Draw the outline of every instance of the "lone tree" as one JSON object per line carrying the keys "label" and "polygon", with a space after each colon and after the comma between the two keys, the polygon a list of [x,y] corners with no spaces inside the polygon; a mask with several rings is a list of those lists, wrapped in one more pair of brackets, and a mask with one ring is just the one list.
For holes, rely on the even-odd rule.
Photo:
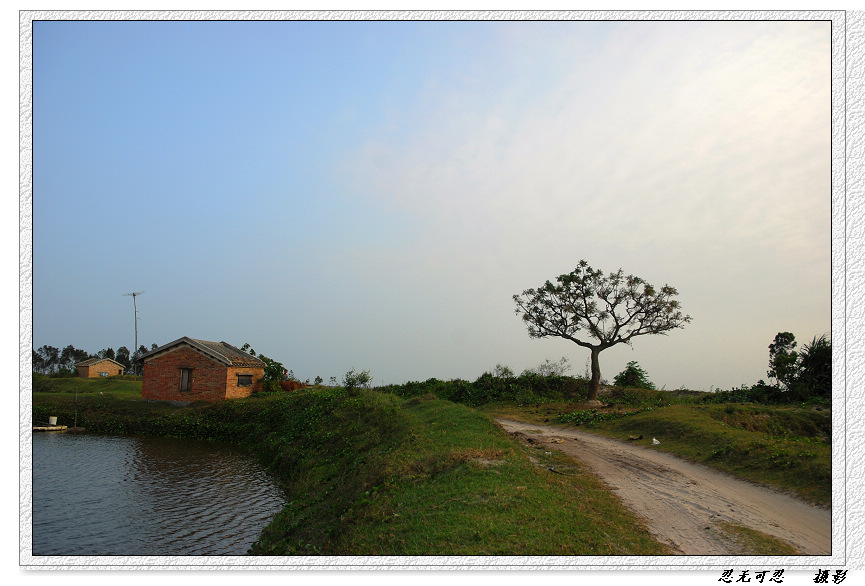
{"label": "lone tree", "polygon": [[[677,289],[665,284],[659,291],[642,279],[632,275],[624,276],[622,269],[605,277],[602,271],[593,269],[582,259],[576,269],[556,278],[556,285],[548,281],[538,289],[527,289],[520,295],[514,295],[517,315],[522,315],[531,338],[560,337],[589,349],[591,353],[591,380],[588,401],[597,401],[601,377],[598,357],[601,351],[621,343],[631,344],[633,337],[649,334],[663,334],[691,322],[691,317],[682,313],[678,301],[673,298],[678,294]],[[579,339],[575,335],[584,330],[590,339]]]}
{"label": "lone tree", "polygon": [[787,332],[779,332],[775,337],[773,343],[769,345],[770,369],[767,374],[771,378],[775,379],[789,390],[793,390],[795,386],[799,373],[799,355],[795,348],[797,344],[793,333]]}

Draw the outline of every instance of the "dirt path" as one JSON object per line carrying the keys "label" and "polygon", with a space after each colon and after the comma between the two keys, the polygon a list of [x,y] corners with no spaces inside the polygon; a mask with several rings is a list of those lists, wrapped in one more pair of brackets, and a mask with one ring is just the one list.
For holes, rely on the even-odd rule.
{"label": "dirt path", "polygon": [[504,430],[532,443],[541,443],[549,449],[559,450],[583,463],[615,490],[624,503],[643,519],[659,540],[670,545],[682,555],[739,555],[743,552],[721,538],[713,523],[717,521],[726,521],[749,527],[784,540],[806,555],[830,555],[831,510],[813,506],[794,498],[732,477],[659,451],[574,430],[498,419]]}

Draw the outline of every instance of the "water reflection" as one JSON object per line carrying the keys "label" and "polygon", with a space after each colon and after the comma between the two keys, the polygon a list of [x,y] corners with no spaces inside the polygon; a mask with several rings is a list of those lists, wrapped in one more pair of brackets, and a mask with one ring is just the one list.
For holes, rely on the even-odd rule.
{"label": "water reflection", "polygon": [[156,438],[133,438],[50,433],[33,435],[33,555],[244,555],[262,529],[283,506],[282,496],[272,477],[248,454],[231,445],[197,441]]}

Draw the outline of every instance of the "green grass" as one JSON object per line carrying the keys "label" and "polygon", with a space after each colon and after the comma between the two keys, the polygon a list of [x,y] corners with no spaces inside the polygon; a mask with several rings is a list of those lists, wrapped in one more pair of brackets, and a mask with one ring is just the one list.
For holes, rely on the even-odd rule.
{"label": "green grass", "polygon": [[644,436],[637,444],[650,444],[653,436],[662,443],[654,447],[729,473],[741,478],[795,494],[804,499],[824,505],[831,504],[831,412],[823,407],[773,406],[746,404],[677,404],[649,409],[615,407],[601,411],[616,415],[608,419],[592,416],[591,411],[578,404],[556,403],[533,406],[524,411],[512,405],[487,405],[484,410],[493,415],[552,425],[564,425],[558,417],[576,424],[583,422],[579,429],[624,440],[632,436]]}
{"label": "green grass", "polygon": [[[352,469],[352,490],[339,489],[329,483],[332,478],[327,468],[313,468],[304,472],[289,489],[293,500],[266,530],[251,552],[266,554],[394,555],[655,555],[669,553],[648,532],[594,476],[577,468],[571,460],[558,466],[572,469],[569,475],[554,475],[548,469],[558,456],[533,453],[501,432],[489,419],[466,407],[442,400],[417,398],[406,401],[391,398],[400,408],[394,415],[399,430],[382,454],[382,447],[350,453],[340,466],[349,466],[349,462],[364,461],[364,467]],[[331,501],[331,485],[343,498],[338,507]]]}
{"label": "green grass", "polygon": [[263,533],[251,551],[256,554],[405,555],[655,555],[669,553],[597,478],[561,453],[524,446],[499,430],[487,415],[553,425],[561,417],[595,433],[626,439],[630,435],[643,435],[646,445],[654,435],[663,443],[655,447],[759,483],[789,491],[821,504],[830,504],[831,412],[821,407],[706,404],[687,396],[623,393],[611,407],[588,413],[579,398],[533,403],[489,403],[477,409],[438,399],[429,391],[407,398],[366,390],[351,394],[342,389],[321,388],[294,393],[261,394],[245,399],[179,407],[140,400],[141,382],[120,377],[105,379],[54,379],[34,378],[34,422],[58,415],[59,423],[69,425],[77,414],[78,424],[93,432],[184,437],[231,441],[248,447],[272,470],[290,497],[285,509]]}
{"label": "green grass", "polygon": [[[282,513],[263,531],[250,553],[281,555],[656,555],[669,553],[599,480],[559,454],[534,450],[510,438],[483,415],[465,406],[423,396],[407,400],[365,389],[352,395],[341,389],[319,389],[290,394],[263,394],[246,399],[183,407],[96,395],[78,395],[78,423],[93,432],[188,437],[231,441],[248,447],[272,470],[290,499]],[[71,417],[77,403],[68,392],[34,394],[34,418],[51,416]],[[550,473],[552,465],[565,474]]]}
{"label": "green grass", "polygon": [[725,521],[715,521],[712,530],[723,540],[733,545],[738,551],[738,555],[765,555],[769,556],[788,555],[802,555],[797,549],[787,542],[778,538],[750,528],[745,526]]}
{"label": "green grass", "polygon": [[125,400],[140,400],[142,391],[142,378],[138,376],[122,376],[91,378],[70,377],[66,378],[56,378],[34,374],[33,379],[33,396],[42,398],[53,395],[73,395],[96,396],[100,395]]}

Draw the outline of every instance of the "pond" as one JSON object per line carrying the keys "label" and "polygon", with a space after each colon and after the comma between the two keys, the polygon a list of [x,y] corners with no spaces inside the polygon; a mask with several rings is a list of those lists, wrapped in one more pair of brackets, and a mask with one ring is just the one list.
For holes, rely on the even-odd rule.
{"label": "pond", "polygon": [[274,478],[247,452],[234,445],[193,440],[107,436],[50,432],[33,434],[33,555],[86,555],[90,556],[131,555],[244,555],[263,529],[284,505],[284,498]]}

